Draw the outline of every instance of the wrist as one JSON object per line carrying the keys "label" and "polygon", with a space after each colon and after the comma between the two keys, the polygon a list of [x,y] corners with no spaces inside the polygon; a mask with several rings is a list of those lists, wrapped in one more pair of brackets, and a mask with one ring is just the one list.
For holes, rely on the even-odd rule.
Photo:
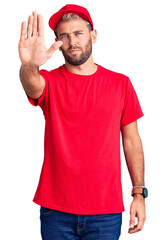
{"label": "wrist", "polygon": [[134,184],[133,189],[140,188],[144,188],[145,187],[144,183],[143,185],[135,185]]}
{"label": "wrist", "polygon": [[23,78],[25,77],[23,76],[28,74],[32,75],[36,75],[35,76],[39,74],[39,67],[38,67],[34,65],[29,65],[31,64],[27,65],[29,64],[25,65],[27,64],[22,64],[20,68],[20,78],[24,77]]}
{"label": "wrist", "polygon": [[135,195],[137,198],[137,195],[143,197],[143,198],[147,198],[148,196],[148,189],[144,186],[136,186],[134,187],[133,187],[131,195],[134,197]]}
{"label": "wrist", "polygon": [[30,69],[34,70],[32,69],[36,70],[37,69],[38,71],[39,68],[40,67],[32,64],[23,64],[22,62],[21,68]]}
{"label": "wrist", "polygon": [[142,194],[134,194],[133,197],[135,199],[140,199],[138,200],[145,199]]}

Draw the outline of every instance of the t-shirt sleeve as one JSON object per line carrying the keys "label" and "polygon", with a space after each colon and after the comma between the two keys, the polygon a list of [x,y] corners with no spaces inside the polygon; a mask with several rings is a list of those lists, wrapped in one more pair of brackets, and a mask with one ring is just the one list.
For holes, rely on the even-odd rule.
{"label": "t-shirt sleeve", "polygon": [[40,70],[40,74],[45,80],[45,87],[43,91],[41,96],[37,99],[34,99],[29,96],[26,94],[29,101],[33,106],[37,106],[39,105],[42,109],[46,107],[48,100],[48,94],[49,82],[46,72],[48,71],[44,70]]}
{"label": "t-shirt sleeve", "polygon": [[140,103],[137,96],[136,92],[129,78],[128,79],[128,80],[126,88],[124,104],[122,112],[121,122],[121,126],[124,126],[129,124],[135,121],[143,116],[144,116],[143,112],[141,108]]}

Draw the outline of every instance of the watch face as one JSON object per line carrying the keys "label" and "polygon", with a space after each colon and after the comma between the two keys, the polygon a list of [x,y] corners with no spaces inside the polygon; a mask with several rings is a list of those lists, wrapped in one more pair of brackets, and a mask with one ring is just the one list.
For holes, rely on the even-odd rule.
{"label": "watch face", "polygon": [[144,188],[143,191],[143,195],[146,199],[148,196],[148,192],[147,188]]}

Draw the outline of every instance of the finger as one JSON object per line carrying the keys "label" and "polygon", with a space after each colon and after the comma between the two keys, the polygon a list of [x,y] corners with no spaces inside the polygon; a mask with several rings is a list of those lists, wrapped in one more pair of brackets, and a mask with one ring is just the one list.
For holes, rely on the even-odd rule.
{"label": "finger", "polygon": [[28,20],[27,33],[27,38],[30,38],[32,35],[32,27],[33,17],[34,16],[30,15]]}
{"label": "finger", "polygon": [[130,227],[131,229],[134,228],[135,224],[135,214],[136,213],[132,212],[130,214]]}
{"label": "finger", "polygon": [[21,27],[20,40],[20,41],[24,41],[25,40],[26,30],[26,22],[24,22],[26,21],[22,22]]}
{"label": "finger", "polygon": [[56,41],[47,51],[48,58],[50,58],[53,54],[63,43],[62,41]]}
{"label": "finger", "polygon": [[35,10],[33,13],[33,18],[32,31],[32,35],[35,36],[36,36],[37,32],[37,13]]}
{"label": "finger", "polygon": [[43,18],[41,14],[38,14],[37,17],[37,26],[38,30],[37,28],[38,34],[40,37],[44,37],[44,29]]}
{"label": "finger", "polygon": [[127,231],[131,234],[134,233],[138,231],[137,229],[137,225],[136,224],[133,228],[129,228],[129,231]]}
{"label": "finger", "polygon": [[138,218],[137,230],[140,231],[142,230],[145,222],[145,219],[143,218]]}
{"label": "finger", "polygon": [[134,226],[134,227],[129,229],[129,233],[134,233],[138,232],[142,230],[145,222],[145,219],[141,218],[138,219],[138,224]]}

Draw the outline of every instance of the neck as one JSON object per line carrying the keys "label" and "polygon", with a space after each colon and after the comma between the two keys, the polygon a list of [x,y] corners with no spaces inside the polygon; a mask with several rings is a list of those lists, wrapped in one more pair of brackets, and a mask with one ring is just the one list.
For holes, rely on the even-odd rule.
{"label": "neck", "polygon": [[84,63],[78,66],[76,66],[69,64],[66,60],[65,62],[65,66],[68,71],[75,74],[84,75],[90,75],[96,72],[97,68],[97,66],[93,61],[92,53],[88,60]]}

